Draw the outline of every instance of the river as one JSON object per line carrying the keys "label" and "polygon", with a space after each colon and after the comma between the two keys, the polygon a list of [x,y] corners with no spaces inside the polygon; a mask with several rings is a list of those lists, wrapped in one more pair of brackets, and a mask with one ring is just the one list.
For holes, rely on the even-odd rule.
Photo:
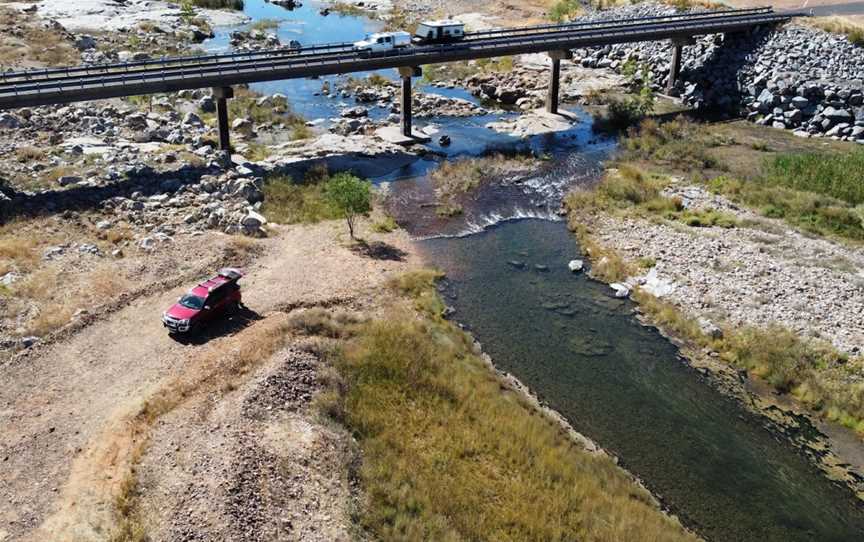
{"label": "river", "polygon": [[[592,132],[590,119],[585,115],[572,131],[519,142],[483,128],[490,118],[430,119],[454,140],[450,147],[431,146],[445,158],[479,154],[491,148],[528,148],[536,154],[552,157],[539,171],[514,183],[496,184],[478,193],[461,217],[438,218],[432,209],[417,204],[429,198],[430,187],[422,175],[439,162],[425,159],[373,181],[386,186],[397,204],[397,218],[417,239],[418,248],[429,262],[448,273],[443,294],[456,310],[455,318],[473,332],[498,366],[519,378],[578,430],[619,457],[623,465],[645,482],[683,522],[707,539],[721,541],[852,541],[864,539],[864,508],[849,490],[831,483],[793,446],[765,428],[758,418],[712,388],[682,360],[677,348],[653,329],[641,325],[634,316],[632,302],[611,298],[607,286],[568,271],[566,262],[581,255],[579,246],[555,213],[562,195],[571,184],[592,182],[616,142]],[[291,12],[260,0],[247,0],[245,12],[255,19],[281,19],[278,34],[284,40],[297,39],[304,43],[354,40],[379,27],[375,21],[337,15],[322,17],[313,1]],[[311,119],[335,117],[351,101],[319,95],[322,80],[296,80],[255,85],[256,91],[286,94],[296,111]],[[229,29],[221,29],[207,45],[212,51],[227,48]]]}

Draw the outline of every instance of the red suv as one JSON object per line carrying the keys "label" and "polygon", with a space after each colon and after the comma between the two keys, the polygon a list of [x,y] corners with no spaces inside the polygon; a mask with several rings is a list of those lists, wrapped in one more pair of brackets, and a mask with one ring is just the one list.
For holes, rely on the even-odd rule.
{"label": "red suv", "polygon": [[162,320],[164,326],[168,328],[169,333],[185,333],[199,329],[204,323],[234,311],[238,309],[241,302],[241,294],[238,280],[244,275],[240,270],[232,268],[220,269],[217,275],[200,284],[178,299],[178,302],[163,313]]}

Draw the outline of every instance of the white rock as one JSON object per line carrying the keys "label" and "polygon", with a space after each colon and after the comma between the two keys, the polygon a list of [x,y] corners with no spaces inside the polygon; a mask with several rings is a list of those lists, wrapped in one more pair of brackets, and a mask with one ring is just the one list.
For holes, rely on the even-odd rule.
{"label": "white rock", "polygon": [[619,283],[612,283],[608,286],[613,289],[615,298],[627,298],[630,294],[630,290],[625,284]]}
{"label": "white rock", "polygon": [[574,259],[568,263],[568,267],[571,272],[576,273],[582,271],[584,267],[584,263],[583,260]]}

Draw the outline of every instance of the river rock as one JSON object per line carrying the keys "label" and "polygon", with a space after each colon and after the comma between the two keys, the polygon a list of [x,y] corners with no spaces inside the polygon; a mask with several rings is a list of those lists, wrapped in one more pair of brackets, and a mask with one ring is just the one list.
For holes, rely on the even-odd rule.
{"label": "river rock", "polygon": [[630,294],[630,289],[627,285],[620,283],[612,283],[608,286],[614,291],[614,297],[619,298],[627,298]]}
{"label": "river rock", "polygon": [[571,272],[576,273],[581,272],[584,268],[584,264],[583,260],[575,259],[568,262],[568,268]]}

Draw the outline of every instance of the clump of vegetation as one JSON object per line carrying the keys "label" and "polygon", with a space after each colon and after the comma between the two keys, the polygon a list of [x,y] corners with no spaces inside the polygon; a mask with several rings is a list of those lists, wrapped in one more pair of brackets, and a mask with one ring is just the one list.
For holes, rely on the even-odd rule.
{"label": "clump of vegetation", "polygon": [[278,19],[274,19],[264,18],[265,19],[260,19],[254,22],[250,25],[250,30],[261,30],[259,31],[273,30],[277,29],[280,25],[280,21]]}
{"label": "clump of vegetation", "polygon": [[[350,428],[363,451],[359,477],[367,498],[358,519],[374,538],[382,540],[614,540],[637,539],[694,540],[679,524],[659,511],[649,494],[605,456],[588,453],[556,423],[541,414],[519,394],[509,390],[476,354],[471,338],[434,311],[395,309],[390,316],[359,325],[350,340],[334,355],[338,386],[331,390],[326,411]],[[397,279],[393,286],[411,299],[437,296],[433,284],[438,272],[428,271]]]}
{"label": "clump of vegetation", "polygon": [[418,21],[415,13],[395,3],[392,8],[384,19],[384,31],[405,31],[413,34],[417,29]]}
{"label": "clump of vegetation", "polygon": [[356,4],[344,2],[334,2],[330,4],[329,9],[333,13],[349,16],[363,16],[369,13]]}
{"label": "clump of vegetation", "polygon": [[399,228],[399,225],[393,217],[389,215],[385,215],[384,217],[379,220],[375,221],[372,225],[372,230],[378,233],[387,233],[392,232]]}
{"label": "clump of vegetation", "polygon": [[241,11],[245,8],[244,0],[190,0],[195,6],[207,9],[229,9]]}
{"label": "clump of vegetation", "polygon": [[757,209],[766,217],[782,219],[791,224],[811,233],[822,235],[832,235],[854,240],[864,240],[864,217],[861,212],[861,206],[854,207],[848,203],[828,196],[771,184],[758,178],[746,182],[723,176],[708,181],[708,187],[717,193],[721,193],[735,201]]}
{"label": "clump of vegetation", "polygon": [[582,4],[577,0],[557,0],[548,13],[549,19],[559,23],[569,21],[581,15],[583,11]]}
{"label": "clump of vegetation", "polygon": [[854,205],[864,203],[864,149],[840,153],[807,153],[779,154],[768,159],[765,169],[765,179],[767,183],[830,196]]}
{"label": "clump of vegetation", "polygon": [[526,170],[532,167],[537,161],[529,155],[493,153],[487,156],[475,158],[466,158],[443,163],[428,175],[434,186],[438,205],[436,211],[441,216],[453,216],[462,213],[462,207],[458,200],[461,195],[474,191],[484,182],[490,180],[499,175]]}
{"label": "clump of vegetation", "polygon": [[324,184],[321,179],[308,178],[298,183],[288,176],[277,176],[266,179],[263,187],[264,197],[262,212],[269,221],[283,224],[306,223],[312,223],[339,218],[338,214],[326,199]]}
{"label": "clump of vegetation", "polygon": [[266,179],[263,187],[264,197],[262,212],[269,221],[285,224],[300,223],[316,223],[324,220],[345,219],[352,239],[354,238],[357,217],[371,212],[371,183],[360,179],[349,173],[338,173],[331,176],[325,168],[311,168],[300,183],[287,176],[276,176]]}
{"label": "clump of vegetation", "polygon": [[586,103],[602,103],[607,105],[607,116],[595,119],[599,128],[605,127],[618,130],[632,126],[654,112],[654,91],[651,87],[651,67],[646,63],[638,64],[632,59],[626,62],[622,69],[622,73],[629,78],[632,92],[623,99],[611,96],[597,96],[596,93],[586,96]]}
{"label": "clump of vegetation", "polygon": [[351,239],[355,239],[355,227],[357,217],[367,215],[372,211],[371,200],[371,183],[360,179],[349,173],[339,173],[328,180],[325,187],[325,195],[330,204],[336,211],[339,216],[345,219]]}
{"label": "clump of vegetation", "polygon": [[660,123],[652,119],[644,119],[637,128],[631,128],[622,142],[625,158],[657,162],[689,170],[693,168],[707,169],[719,167],[717,161],[709,155],[708,148],[715,143],[707,138],[699,129],[697,125],[683,117],[679,117],[671,121]]}
{"label": "clump of vegetation", "polygon": [[16,148],[15,153],[16,159],[21,163],[25,163],[42,160],[46,155],[45,151],[39,148],[31,146],[24,146]]}
{"label": "clump of vegetation", "polygon": [[577,190],[570,193],[565,199],[565,205],[574,215],[604,211],[624,212],[632,215],[653,217],[680,222],[692,227],[710,227],[714,226],[728,228],[734,227],[739,223],[733,215],[711,208],[685,209],[680,198],[663,196],[661,192],[668,182],[667,178],[663,176],[647,174],[636,168],[625,163],[617,169],[609,170],[599,184],[591,190]]}

